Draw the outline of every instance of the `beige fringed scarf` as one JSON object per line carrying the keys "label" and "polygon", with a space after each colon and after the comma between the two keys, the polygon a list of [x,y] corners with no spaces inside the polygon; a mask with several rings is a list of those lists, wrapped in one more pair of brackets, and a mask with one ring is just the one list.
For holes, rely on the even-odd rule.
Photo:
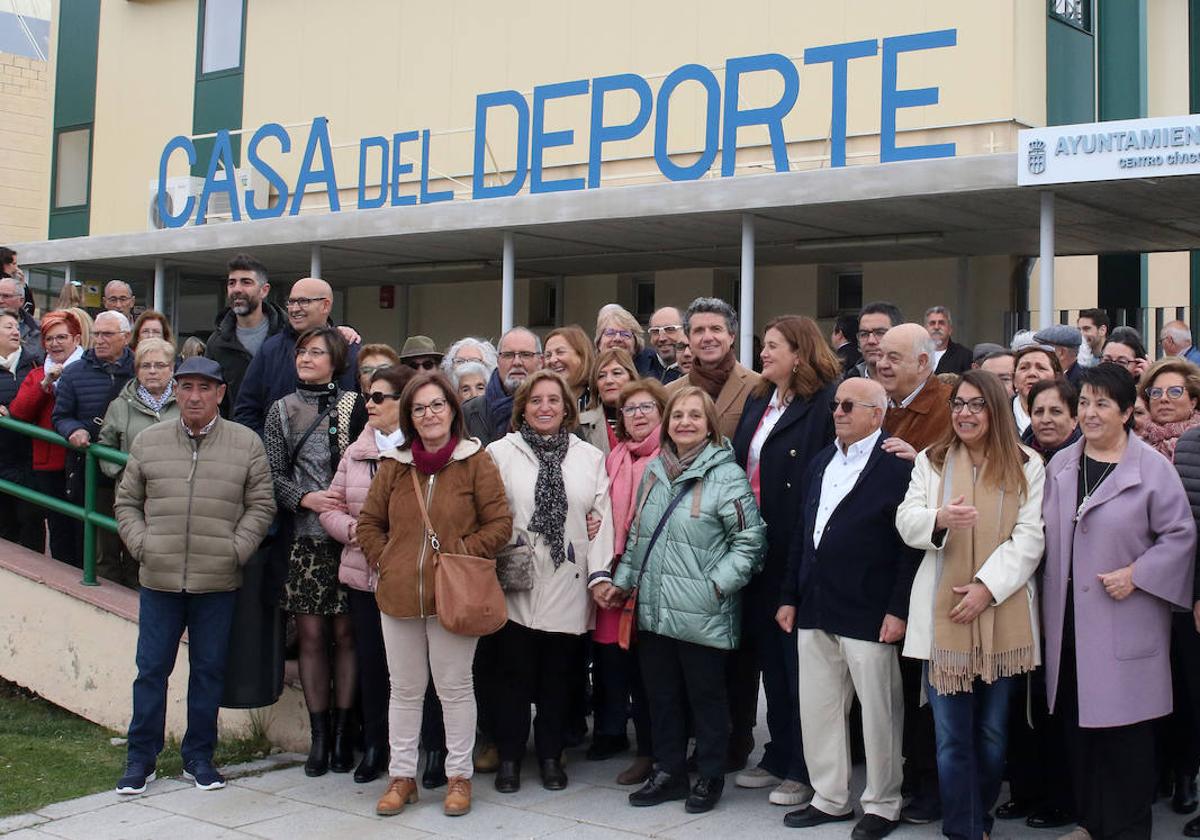
{"label": "beige fringed scarf", "polygon": [[[1019,510],[1019,489],[1013,486],[999,489],[978,482],[970,457],[964,448],[956,445],[947,454],[942,475],[941,499],[948,500],[963,495],[965,504],[974,506],[978,512],[977,525],[971,530],[950,530],[942,555],[934,600],[934,632],[929,674],[930,683],[941,694],[971,691],[975,677],[990,684],[999,678],[1033,671],[1034,666],[1034,644],[1028,604],[1021,591],[998,605],[990,606],[970,624],[958,624],[949,619],[950,612],[962,598],[952,588],[969,584],[995,549],[1011,537]],[[980,465],[978,472],[981,476],[985,465]]]}

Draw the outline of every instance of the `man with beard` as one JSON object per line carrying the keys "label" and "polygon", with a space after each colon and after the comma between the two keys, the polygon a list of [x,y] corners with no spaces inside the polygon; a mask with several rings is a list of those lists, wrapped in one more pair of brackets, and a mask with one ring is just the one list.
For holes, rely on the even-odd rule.
{"label": "man with beard", "polygon": [[953,341],[953,323],[950,311],[945,306],[935,306],[928,309],[925,314],[925,327],[935,346],[933,365],[936,374],[949,373],[961,374],[971,368],[973,360],[971,351],[964,346]]}
{"label": "man with beard", "polygon": [[651,344],[654,351],[650,360],[648,374],[666,385],[682,376],[676,355],[676,344],[684,339],[681,313],[676,307],[668,306],[656,310],[650,318],[648,330]]}
{"label": "man with beard", "polygon": [[284,311],[267,299],[270,287],[266,266],[248,254],[238,254],[227,263],[227,307],[217,317],[215,329],[209,339],[205,355],[219,364],[226,387],[226,394],[221,406],[221,416],[228,418],[237,399],[238,392],[250,363],[267,338],[281,331],[288,322]]}
{"label": "man with beard", "polygon": [[498,365],[487,384],[485,394],[467,401],[462,408],[468,433],[486,445],[505,436],[509,429],[515,392],[528,376],[541,368],[543,364],[542,344],[540,338],[526,327],[518,326],[510,329],[500,339],[498,346]]}

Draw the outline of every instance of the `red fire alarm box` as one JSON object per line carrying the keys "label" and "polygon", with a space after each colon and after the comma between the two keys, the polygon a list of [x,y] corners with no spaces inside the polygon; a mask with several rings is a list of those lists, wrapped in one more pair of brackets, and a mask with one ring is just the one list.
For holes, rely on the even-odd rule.
{"label": "red fire alarm box", "polygon": [[395,304],[395,293],[396,287],[393,285],[384,285],[379,287],[379,305],[381,309],[393,309]]}

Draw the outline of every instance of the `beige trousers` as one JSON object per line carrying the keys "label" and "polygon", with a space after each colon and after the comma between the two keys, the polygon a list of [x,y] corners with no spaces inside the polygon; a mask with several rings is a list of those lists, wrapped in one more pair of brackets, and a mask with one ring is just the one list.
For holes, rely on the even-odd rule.
{"label": "beige trousers", "polygon": [[477,714],[473,684],[472,667],[477,638],[453,634],[443,628],[436,617],[399,619],[381,613],[382,630],[390,678],[391,692],[388,715],[390,756],[389,774],[393,777],[415,777],[418,763],[418,749],[422,719],[423,704],[430,672],[443,709],[447,751],[446,776],[471,778],[473,774],[473,753]]}
{"label": "beige trousers", "polygon": [[897,820],[901,809],[903,704],[902,687],[896,646],[833,635],[820,630],[798,629],[797,636],[799,667],[799,698],[804,754],[815,794],[811,804],[825,813],[840,815],[850,812],[851,755],[848,719],[855,693],[861,702],[867,770],[866,785],[860,800],[864,811],[891,820]]}

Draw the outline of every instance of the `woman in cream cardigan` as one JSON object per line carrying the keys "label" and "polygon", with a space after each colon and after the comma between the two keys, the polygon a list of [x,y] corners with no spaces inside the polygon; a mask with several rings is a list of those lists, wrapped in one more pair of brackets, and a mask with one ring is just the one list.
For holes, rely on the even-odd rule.
{"label": "woman in cream cardigan", "polygon": [[992,832],[992,813],[1004,771],[1009,701],[1020,685],[1019,677],[1040,664],[1037,599],[1033,575],[1041,560],[1044,544],[1041,507],[1045,473],[1041,457],[1020,445],[1004,388],[993,374],[979,370],[965,373],[951,395],[952,427],[946,438],[917,455],[907,496],[897,511],[897,530],[908,545],[926,551],[912,588],[903,655],[925,661],[924,691],[933,710],[943,814],[943,832],[947,837],[977,840]]}

